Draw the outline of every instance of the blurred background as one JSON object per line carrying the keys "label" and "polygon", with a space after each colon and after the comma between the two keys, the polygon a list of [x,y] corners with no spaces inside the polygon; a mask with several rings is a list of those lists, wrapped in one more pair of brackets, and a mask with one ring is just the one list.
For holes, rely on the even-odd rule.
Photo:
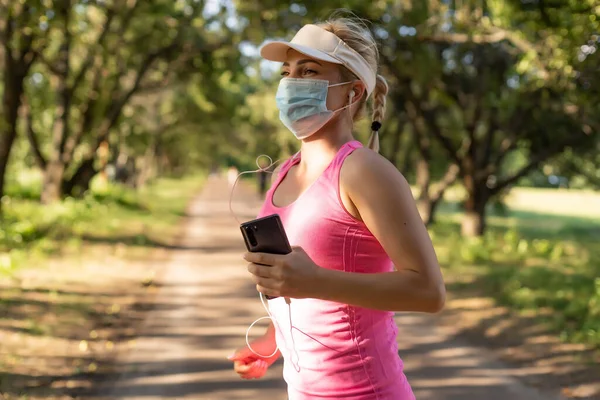
{"label": "blurred background", "polygon": [[[116,331],[129,329],[119,316],[132,301],[132,290],[152,290],[154,272],[177,237],[179,222],[190,199],[198,193],[209,174],[256,169],[255,158],[263,153],[278,161],[296,152],[300,144],[279,121],[274,98],[279,78],[279,65],[259,59],[258,48],[265,40],[290,39],[302,25],[326,19],[338,8],[348,9],[365,20],[380,45],[380,72],[390,83],[387,112],[381,133],[381,151],[409,180],[444,267],[450,291],[466,298],[486,294],[499,306],[543,324],[549,336],[579,349],[576,359],[586,368],[597,364],[600,341],[600,9],[598,0],[400,0],[354,1],[120,0],[0,0],[0,338],[0,393],[20,399],[33,387],[50,387],[54,381],[39,371],[51,370],[59,374],[94,373],[102,364],[99,360],[114,347]],[[34,357],[49,348],[73,354],[70,360]],[[368,117],[356,125],[356,137],[366,144],[370,121]],[[260,194],[260,176],[245,175],[246,186]],[[122,280],[115,285],[114,267]]]}

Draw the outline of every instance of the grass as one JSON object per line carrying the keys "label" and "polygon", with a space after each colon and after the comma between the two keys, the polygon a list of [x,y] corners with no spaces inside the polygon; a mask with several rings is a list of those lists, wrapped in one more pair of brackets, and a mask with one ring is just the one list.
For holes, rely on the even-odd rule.
{"label": "grass", "polygon": [[[447,203],[441,207],[437,223],[430,230],[451,291],[461,292],[474,290],[492,296],[498,303],[526,313],[539,313],[540,319],[550,323],[554,330],[566,341],[584,343],[600,348],[600,245],[600,208],[592,207],[600,198],[588,195],[588,210],[582,209],[583,203],[576,207],[571,207],[567,204],[551,204],[555,199],[551,190],[545,190],[545,196],[539,196],[544,191],[537,191],[536,202],[544,197],[545,212],[535,212],[535,204],[527,204],[524,196],[520,196],[520,204],[512,204],[505,216],[490,212],[488,230],[482,238],[468,239],[460,237],[460,215],[455,204]],[[562,214],[547,212],[548,209],[562,209]],[[561,194],[560,200],[569,202],[569,197]]]}
{"label": "grass", "polygon": [[78,251],[84,241],[100,241],[138,245],[152,245],[164,238],[171,238],[188,202],[201,186],[204,176],[198,175],[179,179],[161,178],[138,191],[116,184],[102,184],[96,181],[89,192],[81,199],[68,198],[53,204],[41,206],[31,186],[35,184],[9,187],[8,194],[2,198],[4,215],[0,223],[0,274],[11,274],[23,264],[61,252]]}

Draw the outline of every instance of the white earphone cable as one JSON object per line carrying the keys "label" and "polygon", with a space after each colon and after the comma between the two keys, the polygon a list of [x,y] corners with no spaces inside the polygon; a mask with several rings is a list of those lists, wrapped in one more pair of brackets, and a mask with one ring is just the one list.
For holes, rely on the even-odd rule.
{"label": "white earphone cable", "polygon": [[[267,155],[263,154],[256,157],[256,163],[258,170],[244,171],[238,174],[233,184],[230,192],[229,201],[229,208],[230,212],[237,222],[241,223],[237,216],[234,212],[232,208],[232,204],[233,194],[236,186],[241,176],[245,174],[254,173],[264,172],[269,173],[274,173],[269,169],[280,161],[280,160],[273,162],[271,158]],[[258,160],[262,157],[266,157],[270,161],[269,165],[265,167],[261,167]]]}
{"label": "white earphone cable", "polygon": [[[245,171],[238,174],[231,188],[229,199],[229,206],[230,212],[237,222],[241,223],[233,211],[232,202],[234,190],[241,176],[245,174],[262,172],[273,173],[270,169],[281,160],[274,161],[269,156],[264,154],[257,157],[256,162],[258,169],[251,171]],[[245,338],[248,349],[257,356],[264,358],[272,358],[279,350],[277,344],[273,353],[269,355],[264,355],[259,353],[252,348],[249,338],[250,331],[255,324],[265,319],[270,319],[274,325],[277,323],[271,313],[266,302],[263,294],[259,292],[259,297],[264,309],[268,315],[256,319],[248,328],[246,332]],[[265,157],[270,161],[269,165],[265,167],[261,167],[259,161],[260,157]]]}
{"label": "white earphone cable", "polygon": [[252,327],[258,322],[264,319],[269,319],[273,322],[274,326],[276,323],[275,319],[270,312],[266,303],[265,302],[264,296],[262,293],[258,293],[262,304],[268,315],[268,316],[261,317],[254,321],[248,328],[246,332],[246,343],[250,351],[256,355],[260,357],[266,358],[270,358],[274,356],[279,351],[279,347],[277,345],[273,353],[269,355],[264,355],[259,353],[254,350],[250,344],[249,338],[249,334]]}

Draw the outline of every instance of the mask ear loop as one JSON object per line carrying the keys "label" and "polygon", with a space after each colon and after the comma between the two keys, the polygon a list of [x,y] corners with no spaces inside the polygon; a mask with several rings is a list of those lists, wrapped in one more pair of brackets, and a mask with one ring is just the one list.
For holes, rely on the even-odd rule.
{"label": "mask ear loop", "polygon": [[[280,161],[280,160],[273,162],[271,158],[267,155],[263,154],[257,157],[256,160],[257,170],[249,171],[245,171],[238,174],[230,192],[229,201],[229,208],[232,215],[240,225],[241,223],[234,212],[232,206],[233,192],[241,176],[245,174],[262,172],[273,173],[270,169]],[[263,294],[259,292],[261,303],[268,315],[257,319],[247,329],[245,337],[246,343],[249,350],[256,355],[262,358],[271,358],[279,351],[279,347],[277,345],[273,353],[269,355],[264,355],[255,351],[250,344],[249,335],[251,329],[256,323],[265,319],[270,319],[275,325],[276,323],[275,319],[272,315],[267,305]],[[270,163],[267,167],[261,167],[259,161],[261,157],[266,157]]]}
{"label": "mask ear loop", "polygon": [[351,124],[351,128],[353,131],[354,127],[354,122],[351,108],[353,104],[352,102],[354,98],[355,94],[354,90],[352,90],[349,94],[349,99],[347,107],[346,105],[350,119]]}

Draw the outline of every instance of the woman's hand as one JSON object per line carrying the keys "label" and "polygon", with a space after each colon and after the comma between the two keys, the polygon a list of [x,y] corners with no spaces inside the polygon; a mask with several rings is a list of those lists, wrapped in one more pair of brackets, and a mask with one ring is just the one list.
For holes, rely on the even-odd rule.
{"label": "woman's hand", "polygon": [[249,263],[247,268],[256,284],[257,290],[267,296],[293,298],[310,298],[315,297],[318,280],[317,276],[321,268],[314,263],[301,247],[293,247],[291,253],[284,255],[279,255],[263,253],[245,253],[244,258]]}
{"label": "woman's hand", "polygon": [[[272,357],[261,357],[254,354],[246,345],[227,358],[234,363],[234,371],[239,374],[242,379],[260,379],[265,375],[267,370],[280,356],[279,350]],[[252,349],[258,353],[264,355],[270,355],[276,350],[276,344],[274,336],[267,333],[263,336],[256,339],[250,342]]]}

